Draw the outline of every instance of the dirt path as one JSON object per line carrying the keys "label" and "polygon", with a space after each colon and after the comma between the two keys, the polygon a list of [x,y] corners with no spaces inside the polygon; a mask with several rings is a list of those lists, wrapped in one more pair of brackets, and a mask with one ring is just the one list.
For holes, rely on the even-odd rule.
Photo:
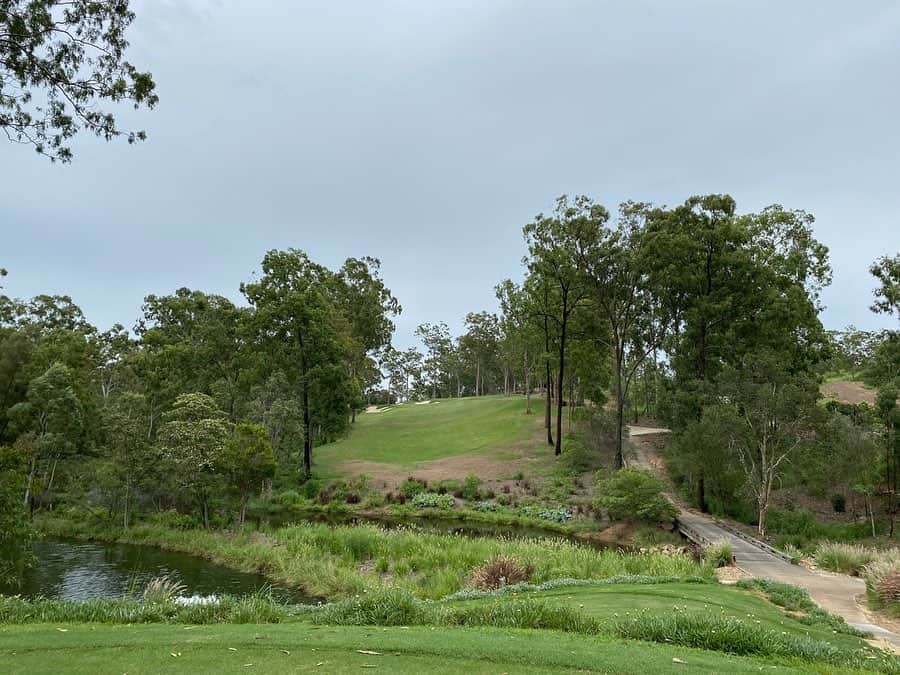
{"label": "dirt path", "polygon": [[[843,617],[851,626],[872,633],[875,639],[888,645],[895,651],[900,651],[900,636],[877,624],[878,618],[865,608],[865,584],[861,579],[838,574],[815,572],[789,562],[722,527],[713,517],[685,507],[673,495],[669,495],[679,509],[679,520],[708,541],[727,540],[731,543],[737,566],[749,576],[772,579],[804,588],[821,608]],[[629,427],[630,438],[628,463],[660,472],[663,468],[652,441],[659,433],[668,433],[668,430],[642,427]]]}

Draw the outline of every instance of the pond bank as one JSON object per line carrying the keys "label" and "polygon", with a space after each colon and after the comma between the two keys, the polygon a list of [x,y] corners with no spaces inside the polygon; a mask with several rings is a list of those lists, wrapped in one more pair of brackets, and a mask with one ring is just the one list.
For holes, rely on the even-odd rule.
{"label": "pond bank", "polygon": [[374,525],[336,526],[306,523],[263,532],[221,532],[169,529],[158,525],[138,524],[127,531],[101,523],[93,523],[40,513],[35,522],[46,536],[72,536],[80,539],[156,546],[164,550],[188,553],[242,572],[262,575],[275,583],[298,589],[310,597],[335,599],[386,587],[403,588],[422,598],[439,598],[466,587],[474,568],[502,554],[514,557],[534,568],[532,580],[538,583],[557,578],[596,579],[619,575],[669,576],[674,577],[701,576],[712,578],[712,569],[685,556],[656,553],[631,554],[612,550],[598,550],[582,544],[555,539],[511,539],[422,532],[405,529],[387,529]]}

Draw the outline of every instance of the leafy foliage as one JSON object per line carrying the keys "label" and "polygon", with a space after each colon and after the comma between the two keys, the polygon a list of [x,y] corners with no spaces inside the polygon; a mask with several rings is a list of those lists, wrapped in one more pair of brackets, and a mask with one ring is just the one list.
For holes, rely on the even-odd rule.
{"label": "leafy foliage", "polygon": [[662,493],[664,486],[660,479],[647,470],[628,468],[617,471],[608,478],[602,480],[598,483],[595,504],[598,508],[606,510],[612,519],[651,523],[674,520],[676,509]]}
{"label": "leafy foliage", "polygon": [[12,141],[33,145],[36,150],[54,160],[71,161],[72,154],[67,142],[82,129],[108,141],[123,136],[131,143],[145,139],[144,131],[124,131],[119,128],[112,113],[99,108],[98,103],[132,102],[135,108],[144,105],[151,108],[159,101],[150,72],[142,72],[125,59],[127,29],[135,17],[126,0],[112,2],[43,0],[36,2],[21,0],[3,0],[0,4],[0,125]]}

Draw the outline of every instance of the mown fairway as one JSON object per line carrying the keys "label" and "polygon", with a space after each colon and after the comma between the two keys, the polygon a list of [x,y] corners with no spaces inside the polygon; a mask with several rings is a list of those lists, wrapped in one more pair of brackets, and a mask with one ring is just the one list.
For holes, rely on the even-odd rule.
{"label": "mown fairway", "polygon": [[[835,668],[802,663],[734,656],[666,645],[606,639],[547,631],[426,627],[322,627],[296,623],[268,625],[215,625],[186,627],[169,625],[118,626],[81,624],[18,626],[0,628],[0,673],[130,673],[207,673],[364,672],[413,673],[434,672],[457,673],[537,673],[577,671],[624,673],[690,672],[757,673],[779,664],[776,672],[844,672]],[[367,655],[357,650],[380,652]]]}
{"label": "mown fairway", "polygon": [[348,437],[315,449],[314,460],[317,473],[326,476],[342,473],[340,466],[356,461],[392,465],[409,470],[420,463],[465,455],[478,454],[501,460],[515,458],[524,450],[538,449],[547,455],[540,443],[535,443],[535,430],[539,423],[540,400],[533,402],[534,415],[525,415],[525,402],[523,397],[486,396],[478,398],[444,399],[424,405],[408,404],[393,406],[382,412],[360,414]]}

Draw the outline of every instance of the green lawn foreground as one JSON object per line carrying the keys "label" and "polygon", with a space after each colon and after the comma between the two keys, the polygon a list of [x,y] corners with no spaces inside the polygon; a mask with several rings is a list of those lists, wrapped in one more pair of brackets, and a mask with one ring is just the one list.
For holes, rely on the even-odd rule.
{"label": "green lawn foreground", "polygon": [[395,673],[536,673],[584,671],[618,673],[692,672],[705,673],[812,672],[851,672],[829,666],[735,656],[672,646],[629,641],[611,640],[547,631],[480,628],[380,627],[336,627],[295,624],[178,626],[164,625],[119,626],[78,624],[9,626],[0,628],[0,673],[72,673],[90,675],[106,673],[254,673],[317,672],[333,673],[373,671]]}
{"label": "green lawn foreground", "polygon": [[415,463],[482,451],[502,450],[531,440],[535,423],[535,415],[525,415],[525,399],[520,396],[487,396],[478,398],[444,399],[424,405],[410,403],[391,407],[384,412],[359,414],[349,436],[336,442],[323,445],[316,449],[314,459],[317,473],[327,477],[336,474],[338,465],[344,462],[360,460],[411,467]]}
{"label": "green lawn foreground", "polygon": [[[862,639],[851,635],[836,633],[826,625],[801,623],[774,604],[754,593],[723,584],[674,582],[657,584],[615,584],[562,587],[542,591],[500,595],[494,599],[503,602],[517,601],[525,598],[541,600],[552,604],[569,607],[604,622],[609,622],[636,617],[643,613],[664,614],[675,612],[710,614],[734,618],[772,631],[807,637],[848,649],[860,649],[868,646]],[[467,602],[481,602],[477,600],[464,600],[453,603],[462,605]]]}

